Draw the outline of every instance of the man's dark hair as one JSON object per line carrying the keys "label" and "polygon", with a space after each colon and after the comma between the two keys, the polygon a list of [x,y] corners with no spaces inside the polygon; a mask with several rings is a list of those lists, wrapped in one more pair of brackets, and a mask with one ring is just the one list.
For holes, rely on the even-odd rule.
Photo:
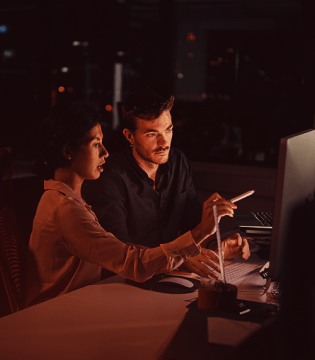
{"label": "man's dark hair", "polygon": [[174,96],[172,96],[165,98],[153,92],[147,91],[145,92],[140,92],[132,93],[121,105],[121,113],[123,125],[123,128],[126,128],[131,131],[135,131],[137,127],[136,124],[137,120],[140,119],[150,121],[154,120],[161,116],[164,111],[170,111],[173,105],[174,101]]}
{"label": "man's dark hair", "polygon": [[86,103],[80,102],[63,102],[52,107],[43,121],[40,127],[38,135],[38,141],[43,158],[36,162],[33,168],[33,172],[47,180],[53,178],[55,170],[58,168],[65,167],[67,161],[63,154],[64,147],[67,146],[73,150],[78,149],[84,138],[89,132],[94,127],[101,121],[101,116],[95,108]]}

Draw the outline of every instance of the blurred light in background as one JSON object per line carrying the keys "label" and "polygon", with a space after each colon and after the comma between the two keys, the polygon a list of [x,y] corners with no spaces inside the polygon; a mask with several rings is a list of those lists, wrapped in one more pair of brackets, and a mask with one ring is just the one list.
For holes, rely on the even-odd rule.
{"label": "blurred light in background", "polygon": [[92,88],[88,88],[90,89],[87,89],[87,93],[89,94],[93,94],[94,90]]}
{"label": "blurred light in background", "polygon": [[261,68],[257,68],[258,73],[262,76],[265,76],[266,74]]}
{"label": "blurred light in background", "polygon": [[223,98],[225,101],[229,100],[229,96],[228,95],[224,95]]}
{"label": "blurred light in background", "polygon": [[193,58],[194,57],[194,53],[190,52],[189,51],[188,56],[189,58]]}
{"label": "blurred light in background", "polygon": [[117,53],[118,57],[119,55],[120,57],[125,55],[124,51],[118,51]]}
{"label": "blurred light in background", "polygon": [[221,62],[212,60],[211,62],[210,60],[210,65],[213,66],[218,66],[221,64],[219,63]]}
{"label": "blurred light in background", "polygon": [[62,86],[61,85],[58,89],[58,91],[62,93],[63,92],[65,91],[65,88]]}
{"label": "blurred light in background", "polygon": [[80,46],[80,42],[78,41],[73,41],[72,44],[74,46]]}
{"label": "blurred light in background", "polygon": [[234,53],[234,49],[232,48],[228,48],[225,50],[229,53]]}
{"label": "blurred light in background", "polygon": [[11,49],[6,49],[8,50],[4,50],[3,55],[5,58],[10,58],[14,57],[15,53],[15,51]]}
{"label": "blurred light in background", "polygon": [[190,32],[187,34],[187,40],[190,41],[194,41],[196,39],[194,33]]}
{"label": "blurred light in background", "polygon": [[85,41],[81,44],[85,47],[87,47],[89,45],[88,41]]}
{"label": "blurred light in background", "polygon": [[4,24],[1,24],[0,27],[0,33],[7,33],[8,31],[8,26]]}
{"label": "blurred light in background", "polygon": [[224,62],[223,61],[223,58],[222,57],[218,57],[217,61],[220,63]]}
{"label": "blurred light in background", "polygon": [[180,80],[181,79],[185,76],[181,73],[178,73],[177,76]]}
{"label": "blurred light in background", "polygon": [[70,93],[74,92],[73,91],[73,87],[68,87],[67,91]]}
{"label": "blurred light in background", "polygon": [[112,106],[108,104],[108,105],[105,106],[105,110],[110,112],[111,111],[113,110]]}
{"label": "blurred light in background", "polygon": [[245,54],[244,59],[246,62],[250,61],[250,58],[247,54],[246,56]]}
{"label": "blurred light in background", "polygon": [[61,70],[61,72],[65,73],[69,72],[69,68],[67,67],[62,67]]}
{"label": "blurred light in background", "polygon": [[207,93],[204,93],[200,96],[204,99],[207,99],[208,96]]}

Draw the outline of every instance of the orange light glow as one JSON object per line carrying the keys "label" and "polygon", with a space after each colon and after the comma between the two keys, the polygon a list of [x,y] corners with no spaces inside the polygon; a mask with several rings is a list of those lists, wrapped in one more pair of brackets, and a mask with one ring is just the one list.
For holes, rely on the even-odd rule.
{"label": "orange light glow", "polygon": [[111,105],[109,105],[109,104],[105,106],[105,110],[108,111],[112,111],[112,109],[113,109]]}
{"label": "orange light glow", "polygon": [[194,41],[196,38],[194,34],[195,33],[191,33],[191,32],[187,34],[187,40],[190,41]]}
{"label": "orange light glow", "polygon": [[61,85],[58,89],[58,91],[62,93],[63,92],[65,91],[65,88],[62,86]]}
{"label": "orange light glow", "polygon": [[210,65],[213,66],[218,66],[221,64],[217,61],[212,60],[211,62],[210,60]]}

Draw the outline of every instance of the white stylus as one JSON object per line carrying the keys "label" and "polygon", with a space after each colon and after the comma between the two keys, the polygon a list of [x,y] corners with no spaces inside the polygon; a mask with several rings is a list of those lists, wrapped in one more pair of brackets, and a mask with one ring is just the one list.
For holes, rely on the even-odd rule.
{"label": "white stylus", "polygon": [[246,192],[238,196],[231,199],[229,200],[233,203],[234,203],[247,197],[251,195],[255,192],[255,190],[251,190],[251,191]]}
{"label": "white stylus", "polygon": [[221,272],[221,276],[223,283],[226,283],[225,272],[223,257],[221,243],[221,239],[219,225],[217,211],[216,204],[215,206],[214,204],[213,209],[215,224],[217,241],[219,256],[219,260]]}

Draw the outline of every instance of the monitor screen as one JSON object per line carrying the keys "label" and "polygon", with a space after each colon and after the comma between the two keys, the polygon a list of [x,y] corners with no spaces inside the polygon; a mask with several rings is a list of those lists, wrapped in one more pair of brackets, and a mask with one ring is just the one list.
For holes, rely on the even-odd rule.
{"label": "monitor screen", "polygon": [[[305,203],[306,199],[314,196],[315,182],[315,130],[308,130],[281,139],[280,144],[277,177],[275,198],[273,226],[271,241],[269,276],[273,279],[278,279],[281,271],[286,241],[290,227],[290,220],[295,209]],[[297,241],[303,241],[303,239],[297,239]]]}

